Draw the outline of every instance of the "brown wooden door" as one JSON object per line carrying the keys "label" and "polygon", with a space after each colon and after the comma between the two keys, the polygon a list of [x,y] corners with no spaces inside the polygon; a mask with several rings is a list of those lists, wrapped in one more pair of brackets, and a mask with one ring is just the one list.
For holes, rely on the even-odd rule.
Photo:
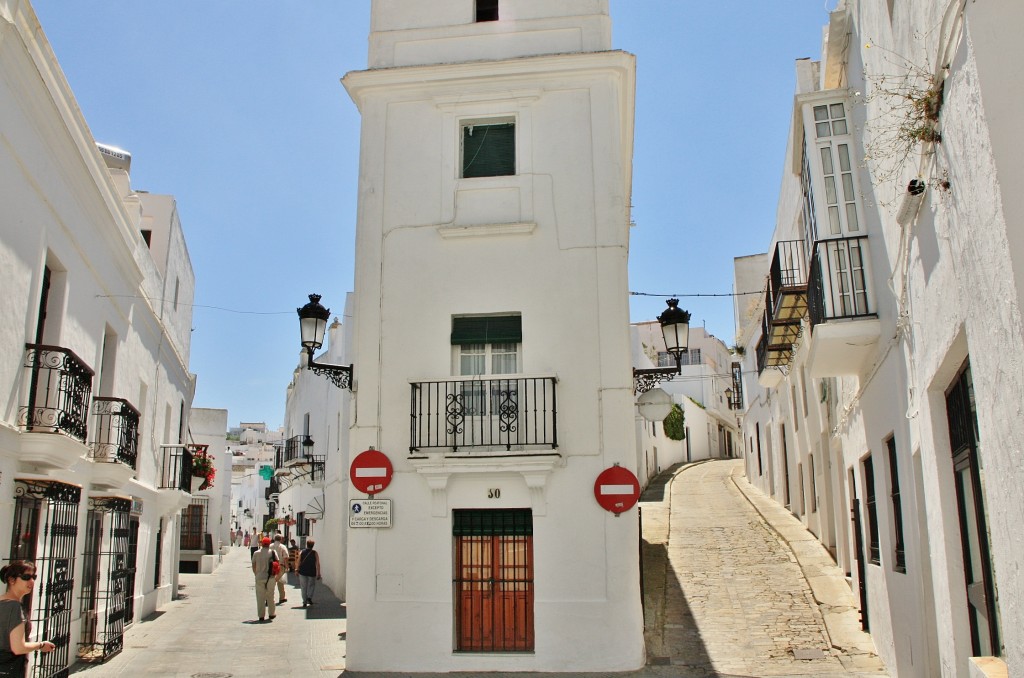
{"label": "brown wooden door", "polygon": [[456,536],[457,650],[464,651],[531,651],[534,647],[533,607],[534,603],[533,576],[532,536],[485,535],[483,536]]}

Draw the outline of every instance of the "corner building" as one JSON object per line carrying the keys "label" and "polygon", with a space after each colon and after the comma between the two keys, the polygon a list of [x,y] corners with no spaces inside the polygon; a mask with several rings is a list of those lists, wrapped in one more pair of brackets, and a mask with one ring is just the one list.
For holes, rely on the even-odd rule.
{"label": "corner building", "polygon": [[644,664],[636,508],[617,517],[597,505],[593,487],[599,472],[617,463],[635,472],[627,276],[635,74],[634,57],[612,50],[607,0],[437,0],[373,0],[368,70],[346,74],[343,83],[363,116],[352,337],[355,375],[351,454],[373,447],[387,454],[395,468],[392,482],[377,498],[393,500],[391,528],[350,528],[347,560],[348,668],[360,671],[572,671],[636,669]]}

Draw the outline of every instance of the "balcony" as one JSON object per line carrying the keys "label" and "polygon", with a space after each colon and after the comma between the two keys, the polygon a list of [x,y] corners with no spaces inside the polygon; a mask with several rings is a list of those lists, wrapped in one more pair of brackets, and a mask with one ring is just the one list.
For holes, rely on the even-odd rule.
{"label": "balcony", "polygon": [[45,434],[27,436],[22,445],[20,456],[22,462],[49,470],[70,468],[83,454],[88,430],[89,403],[94,372],[73,352],[67,348],[37,344],[27,344],[24,365],[28,390],[24,406],[19,408],[19,425],[26,434]]}
{"label": "balcony", "polygon": [[92,412],[93,416],[92,439],[89,444],[89,457],[94,463],[92,485],[97,488],[110,489],[120,488],[133,476],[137,463],[138,435],[140,414],[128,401],[120,398],[98,397],[93,399]]}
{"label": "balcony", "polygon": [[277,479],[283,490],[294,483],[307,483],[316,485],[323,482],[325,467],[325,455],[313,455],[314,443],[307,435],[298,435],[284,441],[284,445],[278,449],[276,457]]}
{"label": "balcony", "polygon": [[410,453],[434,449],[449,450],[454,454],[466,448],[477,448],[481,451],[525,452],[529,448],[557,448],[556,377],[470,377],[411,383]]}
{"label": "balcony", "polygon": [[874,291],[871,286],[870,261],[867,236],[817,241],[811,263],[807,300],[811,332],[811,338],[808,365],[811,376],[817,378],[852,375],[861,373],[873,355],[880,336],[880,328]]}
{"label": "balcony", "polygon": [[191,494],[192,463],[192,454],[186,445],[165,446],[165,453],[161,468],[159,480],[159,489],[176,490]]}
{"label": "balcony", "polygon": [[779,241],[776,246],[770,270],[762,329],[762,339],[758,346],[758,378],[761,385],[767,388],[773,387],[781,381],[783,374],[781,370],[788,367],[792,359],[793,346],[799,336],[802,319],[807,313],[807,290],[808,272],[806,250],[803,241]]}

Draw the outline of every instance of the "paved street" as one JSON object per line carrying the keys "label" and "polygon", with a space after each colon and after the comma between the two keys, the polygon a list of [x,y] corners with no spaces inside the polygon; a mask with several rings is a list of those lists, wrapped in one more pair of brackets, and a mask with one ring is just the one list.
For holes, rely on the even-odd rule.
{"label": "paved street", "polygon": [[[645,493],[641,503],[644,527],[645,599],[649,665],[630,678],[876,677],[885,675],[868,636],[860,631],[852,591],[826,552],[792,515],[745,482],[739,460],[700,462],[664,473]],[[234,548],[213,575],[181,575],[182,598],[151,619],[134,625],[126,635],[125,651],[104,665],[75,668],[82,678],[136,675],[224,678],[242,676],[331,676],[392,678],[409,674],[360,674],[344,671],[346,619],[344,606],[325,586],[318,586],[316,606],[301,610],[296,584],[289,585],[289,602],[280,607],[273,623],[256,624],[253,584],[247,549]],[[517,674],[487,674],[488,678],[500,678]],[[604,674],[570,674],[597,678]],[[472,674],[443,674],[469,678]]]}
{"label": "paved street", "polygon": [[83,678],[98,678],[110,676],[143,676],[215,678],[254,676],[280,678],[286,676],[338,676],[344,668],[346,619],[344,606],[325,586],[317,585],[314,607],[302,610],[297,578],[287,588],[288,601],[276,610],[277,618],[271,623],[256,624],[254,580],[249,563],[249,548],[234,547],[212,575],[182,574],[180,580],[182,598],[169,604],[162,612],[130,628],[125,637],[125,650],[104,665],[88,666],[77,665],[73,671]]}
{"label": "paved street", "polygon": [[854,597],[841,572],[818,541],[789,513],[749,485],[742,476],[742,460],[716,460],[692,464],[658,479],[643,496],[646,634],[651,675],[680,676],[816,676],[885,675],[868,635],[860,631]]}

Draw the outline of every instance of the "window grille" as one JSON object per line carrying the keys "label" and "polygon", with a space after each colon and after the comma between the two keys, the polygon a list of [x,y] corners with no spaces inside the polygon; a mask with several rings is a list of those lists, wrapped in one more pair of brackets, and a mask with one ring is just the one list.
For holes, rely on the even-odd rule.
{"label": "window grille", "polygon": [[207,531],[207,522],[209,498],[197,497],[183,510],[181,529],[180,546],[181,550],[203,550],[205,535]]}
{"label": "window grille", "polygon": [[894,551],[894,570],[901,572],[906,572],[904,538],[898,466],[895,438],[891,436],[886,442],[888,455],[891,491],[891,498],[893,509],[894,533],[895,538]]}
{"label": "window grille", "polygon": [[14,532],[11,542],[10,560],[29,560],[35,562],[38,577],[26,615],[31,620],[33,640],[45,639],[54,643],[56,651],[35,655],[32,678],[48,678],[68,675],[73,593],[79,506],[81,498],[81,488],[60,482],[36,480],[15,480]]}
{"label": "window grille", "polygon": [[873,462],[870,455],[864,459],[863,465],[865,481],[865,501],[868,515],[869,561],[873,564],[880,564],[880,553],[876,498]]}

